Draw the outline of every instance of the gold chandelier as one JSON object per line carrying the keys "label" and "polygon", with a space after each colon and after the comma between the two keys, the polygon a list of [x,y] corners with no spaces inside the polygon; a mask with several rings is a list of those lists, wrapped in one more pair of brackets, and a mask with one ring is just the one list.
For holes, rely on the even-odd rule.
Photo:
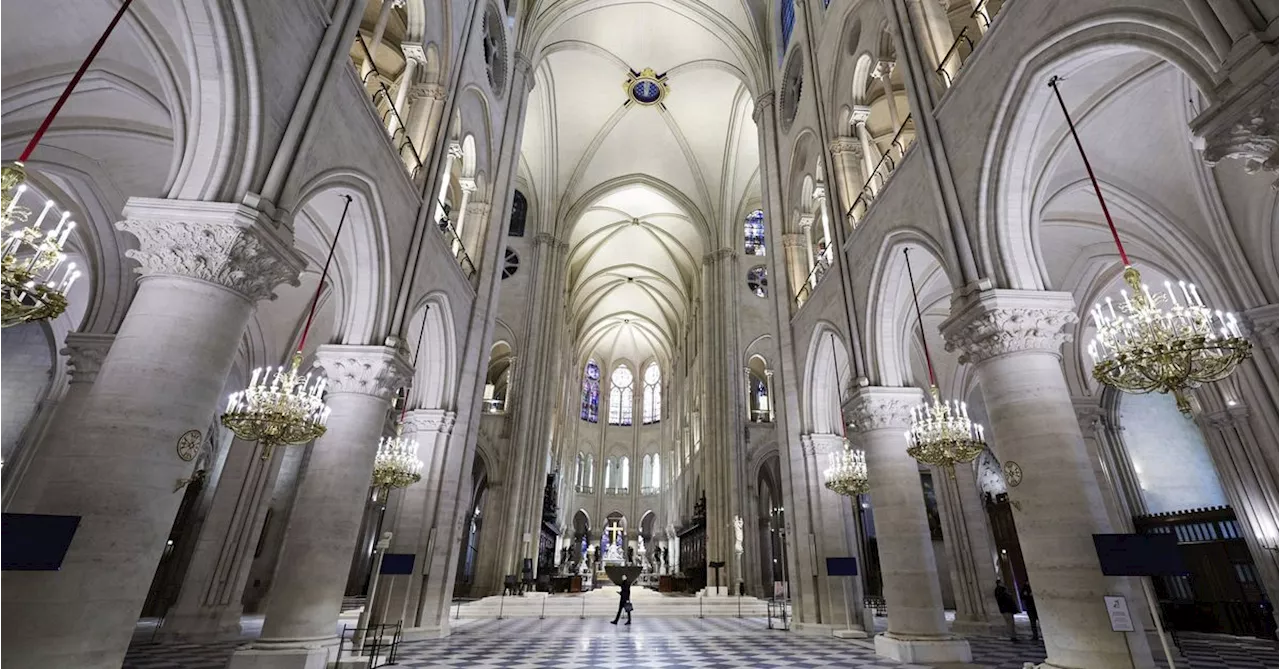
{"label": "gold chandelier", "polygon": [[[841,421],[842,441],[842,448],[840,452],[830,454],[830,464],[823,472],[825,487],[840,495],[852,497],[869,492],[869,476],[864,450],[852,448],[846,433],[843,415]],[[836,340],[833,332],[830,336],[832,347],[832,358],[836,384],[838,402],[843,389],[840,380],[838,365],[836,358]]]}
{"label": "gold chandelier", "polygon": [[268,459],[274,446],[307,443],[323,435],[327,428],[327,421],[330,411],[322,399],[328,380],[319,376],[313,381],[310,372],[304,378],[299,372],[303,354],[299,351],[294,353],[289,367],[254,369],[248,388],[231,394],[221,422],[241,440],[262,442],[264,459]]}
{"label": "gold chandelier", "polygon": [[66,258],[63,248],[76,223],[68,220],[71,212],[63,212],[55,226],[46,233],[42,227],[43,222],[55,204],[52,200],[46,202],[34,224],[26,225],[32,211],[17,203],[27,189],[25,164],[97,55],[130,6],[133,0],[123,0],[113,18],[71,78],[14,163],[0,168],[0,234],[3,238],[3,257],[0,265],[0,328],[55,318],[64,312],[67,306],[66,294],[81,274],[74,262],[63,265]]}
{"label": "gold chandelier", "polygon": [[909,258],[909,249],[903,249],[907,270],[930,382],[930,399],[923,404],[913,408],[910,430],[905,433],[908,444],[907,452],[913,458],[922,463],[943,468],[950,476],[955,477],[954,465],[969,462],[977,458],[986,447],[983,427],[969,419],[966,403],[957,400],[945,401],[941,399],[934,370],[929,352],[916,288]]}
{"label": "gold chandelier", "polygon": [[1105,311],[1101,304],[1095,304],[1092,312],[1097,332],[1087,349],[1094,362],[1093,377],[1101,383],[1129,393],[1172,393],[1181,412],[1190,416],[1192,409],[1187,391],[1201,384],[1225,379],[1251,354],[1252,345],[1242,334],[1235,314],[1207,308],[1193,283],[1179,281],[1177,292],[1170,281],[1165,282],[1165,293],[1152,293],[1128,258],[1073,122],[1058,89],[1059,77],[1054,76],[1048,81],[1064,114],[1124,266],[1123,278],[1130,290],[1121,290],[1122,305],[1107,297]]}
{"label": "gold chandelier", "polygon": [[[423,464],[417,455],[419,446],[418,441],[401,437],[409,400],[408,388],[405,388],[403,401],[394,437],[383,437],[380,441],[373,474],[373,484],[385,494],[392,489],[408,487],[420,481]],[[413,361],[415,371],[423,343],[430,306],[427,305],[424,313]]]}
{"label": "gold chandelier", "polygon": [[[51,216],[56,202],[47,200],[33,223],[28,224],[32,211],[18,203],[28,189],[25,183],[26,174],[21,162],[0,169],[0,233],[3,237],[3,257],[0,266],[0,280],[2,284],[0,326],[5,327],[54,318],[65,312],[67,304],[66,294],[81,274],[74,262],[67,263],[63,249],[76,223],[69,220],[71,212],[67,211]],[[45,225],[46,219],[55,218],[56,222]]]}
{"label": "gold chandelier", "polygon": [[350,195],[343,195],[346,202],[323,269],[298,346],[288,367],[254,369],[248,388],[231,394],[221,422],[240,439],[260,442],[263,446],[262,459],[268,459],[274,446],[303,444],[314,440],[325,434],[330,411],[323,399],[328,380],[318,376],[313,381],[311,372],[302,377],[300,370],[305,344],[352,199]]}
{"label": "gold chandelier", "polygon": [[830,464],[824,472],[825,487],[840,495],[851,497],[867,493],[869,489],[869,478],[864,451],[852,448],[848,439],[844,437],[842,452],[830,454]]}
{"label": "gold chandelier", "polygon": [[420,481],[423,462],[417,457],[418,441],[402,437],[403,421],[396,428],[396,434],[391,437],[383,437],[380,441],[373,473],[373,484],[385,493],[393,489],[404,488]]}

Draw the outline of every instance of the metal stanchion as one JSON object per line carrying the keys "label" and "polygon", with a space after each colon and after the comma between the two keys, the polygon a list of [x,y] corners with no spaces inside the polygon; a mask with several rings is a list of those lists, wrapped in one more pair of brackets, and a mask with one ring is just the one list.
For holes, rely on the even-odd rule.
{"label": "metal stanchion", "polygon": [[365,634],[364,630],[368,627],[376,597],[378,580],[385,551],[389,548],[393,536],[391,532],[385,532],[375,547],[375,553],[365,606],[358,620],[356,629],[353,635],[352,644],[354,652],[359,653],[363,646]]}
{"label": "metal stanchion", "polygon": [[580,615],[580,619],[585,619],[585,606],[586,600],[585,596],[580,596],[582,603],[581,611]]}
{"label": "metal stanchion", "polygon": [[500,596],[500,609],[497,617],[498,621],[503,619],[503,614],[505,599],[505,595],[506,591],[505,588],[503,592]]}
{"label": "metal stanchion", "polygon": [[704,618],[703,609],[703,603],[704,597],[700,596],[698,597],[699,603],[699,619]]}
{"label": "metal stanchion", "polygon": [[539,618],[540,620],[545,619],[545,608],[548,597],[543,597],[541,612]]}

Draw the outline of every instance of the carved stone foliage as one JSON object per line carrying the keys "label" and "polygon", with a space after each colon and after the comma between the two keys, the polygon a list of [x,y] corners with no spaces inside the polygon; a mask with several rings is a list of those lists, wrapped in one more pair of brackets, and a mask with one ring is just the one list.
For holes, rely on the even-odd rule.
{"label": "carved stone foliage", "polygon": [[256,301],[275,298],[274,289],[281,284],[298,286],[302,263],[291,250],[283,251],[280,242],[272,238],[264,226],[229,217],[225,220],[209,220],[208,216],[149,218],[144,211],[116,224],[117,228],[139,239],[140,249],[127,251],[126,255],[140,263],[136,271],[143,276],[162,275],[189,277],[223,286]]}
{"label": "carved stone foliage", "polygon": [[1025,351],[1040,351],[1058,353],[1062,345],[1071,340],[1071,334],[1063,331],[1064,327],[1077,321],[1077,317],[1073,311],[1057,308],[1003,307],[996,306],[978,310],[969,318],[951,321],[943,328],[947,351],[960,351],[959,363],[978,363],[1003,354]]}
{"label": "carved stone foliage", "polygon": [[68,356],[69,365],[72,369],[72,382],[92,383],[100,370],[114,340],[115,336],[107,334],[77,333],[72,332],[66,336],[66,346],[59,352]]}
{"label": "carved stone foliage", "polygon": [[353,393],[371,395],[386,400],[410,378],[412,371],[393,347],[327,345],[320,347],[316,354],[315,368],[323,371],[328,379],[328,394]]}
{"label": "carved stone foliage", "polygon": [[418,435],[434,433],[450,434],[456,421],[456,412],[437,409],[420,409],[407,412],[405,419],[406,426]]}
{"label": "carved stone foliage", "polygon": [[1203,159],[1211,166],[1226,158],[1236,158],[1244,161],[1245,172],[1252,174],[1262,171],[1277,172],[1279,147],[1277,125],[1280,121],[1277,98],[1273,93],[1257,105],[1243,110],[1237,118],[1205,136]]}
{"label": "carved stone foliage", "polygon": [[912,409],[923,402],[923,393],[917,388],[883,388],[867,387],[857,389],[844,407],[844,415],[850,429],[856,432],[865,432],[882,429],[905,430],[911,425]]}

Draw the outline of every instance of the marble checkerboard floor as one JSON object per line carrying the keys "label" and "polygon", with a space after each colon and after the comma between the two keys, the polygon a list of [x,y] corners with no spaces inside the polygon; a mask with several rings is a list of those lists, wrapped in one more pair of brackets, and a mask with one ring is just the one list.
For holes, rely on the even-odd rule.
{"label": "marble checkerboard floor", "polygon": [[[527,669],[646,668],[693,669],[766,667],[884,669],[919,669],[917,665],[901,664],[876,656],[869,641],[839,640],[768,629],[764,619],[637,618],[632,626],[612,626],[607,619],[522,619],[458,621],[450,638],[402,644],[397,666],[411,668]],[[231,652],[245,640],[202,644],[159,644],[148,641],[150,630],[141,626],[124,664],[124,669],[223,669]],[[1259,669],[1276,667],[1275,642],[1184,634],[1183,651],[1188,662],[1177,669]],[[1014,645],[1006,639],[982,636],[970,637],[975,663],[996,669],[1022,669],[1023,663],[1040,661],[1045,656],[1042,645],[1028,641],[1025,627],[1023,642]],[[245,627],[256,633],[255,620]]]}

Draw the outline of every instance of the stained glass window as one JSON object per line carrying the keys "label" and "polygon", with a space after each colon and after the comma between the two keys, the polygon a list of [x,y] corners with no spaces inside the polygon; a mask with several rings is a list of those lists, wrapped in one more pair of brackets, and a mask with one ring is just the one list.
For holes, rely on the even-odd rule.
{"label": "stained glass window", "polygon": [[657,362],[649,364],[644,373],[643,412],[643,422],[647,424],[659,422],[661,418],[661,375]]}
{"label": "stained glass window", "polygon": [[581,419],[593,423],[598,423],[598,409],[600,390],[600,368],[593,359],[586,365],[582,390],[581,409]]}
{"label": "stained glass window", "polygon": [[624,365],[619,365],[613,372],[611,376],[611,386],[609,412],[609,423],[615,425],[632,425],[632,420],[634,399],[633,384],[634,378],[629,369]]}
{"label": "stained glass window", "polygon": [[795,9],[793,0],[780,0],[780,12],[781,34],[782,39],[779,60],[781,62],[782,57],[785,53],[791,37],[794,26],[795,18]]}
{"label": "stained glass window", "polygon": [[764,215],[762,210],[756,210],[747,216],[744,224],[745,254],[750,255],[762,256],[766,254],[765,235],[763,220]]}
{"label": "stained glass window", "polygon": [[748,271],[747,278],[747,284],[749,289],[757,296],[763,298],[768,296],[768,290],[767,271],[765,267],[759,266]]}

